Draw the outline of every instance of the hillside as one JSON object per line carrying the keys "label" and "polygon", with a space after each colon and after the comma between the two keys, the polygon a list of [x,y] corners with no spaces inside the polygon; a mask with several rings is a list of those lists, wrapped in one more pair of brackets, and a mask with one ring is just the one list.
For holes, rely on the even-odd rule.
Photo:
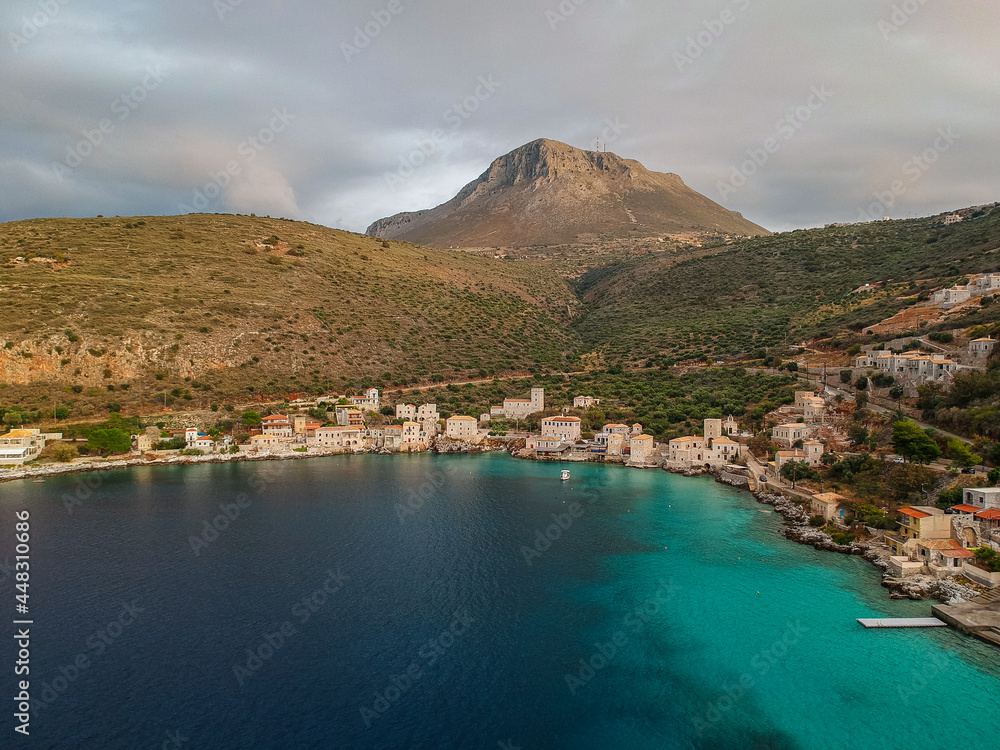
{"label": "hillside", "polygon": [[764,229],[693,191],[677,175],[652,172],[636,161],[623,159],[612,153],[585,151],[552,140],[540,139],[496,159],[479,178],[469,183],[451,200],[434,209],[400,214],[374,222],[367,230],[368,235],[406,240],[435,247],[501,247],[508,248],[604,242],[613,239],[712,234],[751,236],[768,234]]}
{"label": "hillside", "polygon": [[133,390],[116,397],[124,401],[174,390],[187,395],[200,386],[218,393],[282,392],[345,386],[348,379],[404,383],[457,376],[564,366],[564,360],[580,343],[566,327],[578,304],[569,285],[555,274],[527,265],[391,242],[303,223],[258,217],[193,215],[168,217],[33,220],[0,225],[0,382],[11,386],[4,399],[25,383],[73,386],[92,396],[123,384]]}
{"label": "hillside", "polygon": [[[668,361],[690,357],[758,354],[768,347],[786,347],[804,340],[851,336],[916,302],[920,294],[954,282],[962,274],[1000,270],[1000,208],[992,206],[961,211],[967,220],[945,227],[939,217],[870,223],[791,232],[737,242],[717,254],[676,261],[660,254],[589,272],[579,281],[578,288],[586,310],[574,326],[588,345],[615,359]],[[970,326],[999,318],[995,305],[970,315],[960,323]],[[868,291],[857,292],[865,283],[890,282]]]}

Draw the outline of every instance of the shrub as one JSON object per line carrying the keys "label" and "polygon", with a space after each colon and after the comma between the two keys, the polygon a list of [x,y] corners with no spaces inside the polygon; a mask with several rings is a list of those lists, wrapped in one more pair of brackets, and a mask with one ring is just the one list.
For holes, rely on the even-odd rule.
{"label": "shrub", "polygon": [[73,446],[66,444],[59,444],[54,447],[52,455],[57,462],[64,463],[68,462],[79,456],[79,452]]}
{"label": "shrub", "polygon": [[813,515],[809,520],[809,524],[814,527],[818,528],[823,526],[826,524],[826,520],[824,516],[820,515]]}

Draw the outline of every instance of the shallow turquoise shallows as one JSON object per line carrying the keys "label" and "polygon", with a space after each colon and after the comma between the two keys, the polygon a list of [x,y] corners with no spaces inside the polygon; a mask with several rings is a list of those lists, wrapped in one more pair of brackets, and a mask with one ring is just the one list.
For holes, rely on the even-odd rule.
{"label": "shallow turquoise shallows", "polygon": [[[503,455],[451,456],[345,456],[301,461],[149,468],[0,485],[0,519],[11,532],[17,508],[32,510],[32,737],[23,743],[11,732],[9,711],[2,717],[3,747],[116,748],[160,747],[172,736],[186,737],[186,748],[570,749],[775,748],[886,750],[994,746],[1000,734],[1000,651],[948,629],[864,630],[856,618],[930,616],[930,602],[890,601],[875,569],[860,559],[816,551],[781,538],[780,519],[746,493],[711,482],[613,466],[524,462]],[[13,578],[1,572],[3,595],[13,603]],[[0,558],[12,558],[11,534],[4,532]]]}

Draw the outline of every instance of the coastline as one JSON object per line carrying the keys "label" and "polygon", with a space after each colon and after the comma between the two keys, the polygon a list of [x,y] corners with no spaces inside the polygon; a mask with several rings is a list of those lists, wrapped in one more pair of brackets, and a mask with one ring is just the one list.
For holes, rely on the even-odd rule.
{"label": "coastline", "polygon": [[[813,546],[816,550],[862,557],[882,572],[882,587],[888,589],[890,598],[920,600],[935,599],[945,605],[956,605],[970,601],[982,593],[948,579],[941,580],[924,576],[904,580],[893,578],[877,539],[845,545],[838,544],[827,534],[809,525],[809,515],[799,504],[783,495],[752,490],[745,477],[718,472],[668,472],[686,477],[713,476],[715,481],[747,492],[758,504],[771,506],[784,519],[780,534],[794,543]],[[155,456],[145,454],[110,460],[97,460],[71,464],[55,464],[0,471],[0,483],[21,480],[35,480],[62,475],[112,471],[143,466],[166,466],[294,460],[350,455],[402,455],[388,451],[367,449],[359,451],[264,452],[260,453],[212,454],[201,456]],[[517,460],[540,460],[498,443],[476,445],[456,443],[421,451],[441,455],[504,452]],[[633,469],[667,469],[658,465],[635,465],[624,462],[603,462]],[[540,459],[556,463],[566,463],[551,459]]]}

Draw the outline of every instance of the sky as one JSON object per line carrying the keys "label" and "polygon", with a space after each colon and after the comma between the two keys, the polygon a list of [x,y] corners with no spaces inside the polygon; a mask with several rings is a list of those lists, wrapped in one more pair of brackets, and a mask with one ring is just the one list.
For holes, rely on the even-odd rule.
{"label": "sky", "polygon": [[1000,47],[995,0],[715,0],[522,0],[445,2],[429,0],[170,0],[5,0],[0,12],[0,222],[50,216],[169,215],[196,212],[272,215],[361,232],[380,216],[437,206],[485,171],[493,159],[542,136],[591,150],[599,146],[657,171],[678,173],[689,186],[768,229],[779,231],[834,223],[928,215],[1000,200]]}

